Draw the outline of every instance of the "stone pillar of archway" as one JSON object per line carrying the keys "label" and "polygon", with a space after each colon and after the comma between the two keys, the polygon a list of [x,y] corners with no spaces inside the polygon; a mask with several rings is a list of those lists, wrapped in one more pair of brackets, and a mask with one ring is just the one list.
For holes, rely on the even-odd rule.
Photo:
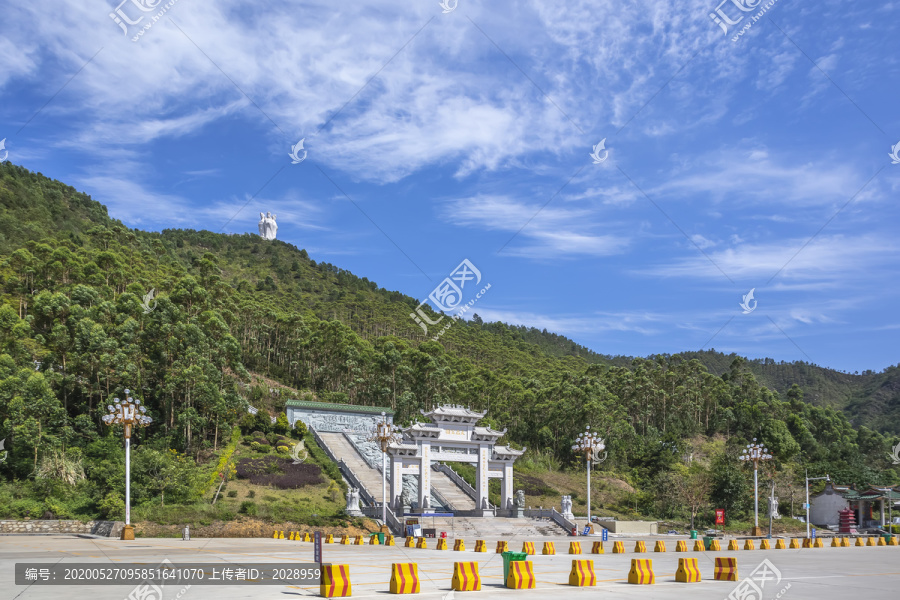
{"label": "stone pillar of archway", "polygon": [[476,467],[476,498],[476,510],[485,510],[488,508],[489,486],[489,461],[491,456],[490,447],[486,444],[480,444],[478,448],[478,461]]}
{"label": "stone pillar of archway", "polygon": [[398,514],[402,507],[401,498],[403,490],[402,483],[402,458],[398,456],[389,454],[390,473],[389,494],[389,504]]}
{"label": "stone pillar of archway", "polygon": [[418,485],[419,498],[418,500],[420,513],[426,509],[430,509],[431,485],[431,446],[430,442],[422,439],[419,451],[420,469]]}
{"label": "stone pillar of archway", "polygon": [[501,508],[505,510],[513,508],[513,479],[513,462],[504,462],[502,466],[501,499]]}

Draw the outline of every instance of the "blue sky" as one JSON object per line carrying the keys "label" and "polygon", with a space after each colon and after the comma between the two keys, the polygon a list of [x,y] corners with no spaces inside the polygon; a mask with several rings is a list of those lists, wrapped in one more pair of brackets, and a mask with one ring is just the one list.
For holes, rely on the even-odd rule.
{"label": "blue sky", "polygon": [[[129,226],[150,230],[174,227],[255,233],[260,210],[278,214],[278,237],[385,287],[422,299],[466,257],[492,286],[474,309],[482,318],[548,328],[602,353],[637,355],[705,348],[779,360],[804,360],[852,372],[898,364],[898,199],[900,168],[888,155],[900,140],[899,4],[801,0],[583,2],[548,0],[509,3],[460,0],[401,2],[269,2],[129,0],[125,3],[49,1],[5,7],[0,30],[0,132],[11,160],[89,193]],[[302,137],[308,158],[293,165],[288,152]],[[725,34],[709,15],[717,10],[734,23]],[[745,315],[739,303],[752,288],[757,308]],[[591,149],[605,138],[604,160],[595,165]],[[110,16],[117,8],[128,35]]]}

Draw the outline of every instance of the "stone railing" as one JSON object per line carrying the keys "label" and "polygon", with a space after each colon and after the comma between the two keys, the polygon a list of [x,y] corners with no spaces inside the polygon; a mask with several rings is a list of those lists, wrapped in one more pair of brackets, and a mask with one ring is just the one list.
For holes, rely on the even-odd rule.
{"label": "stone railing", "polygon": [[11,520],[0,520],[0,534],[85,534],[106,537],[119,537],[125,522],[118,521],[93,521],[83,522],[75,520],[29,520],[25,521]]}
{"label": "stone railing", "polygon": [[576,523],[567,519],[554,508],[548,509],[524,509],[524,516],[531,518],[550,519],[562,527],[569,533],[573,528],[577,529]]}
{"label": "stone railing", "polygon": [[[476,506],[478,502],[476,490],[451,467],[447,465],[438,463],[432,463],[432,469],[444,473],[465,493],[475,502]],[[496,508],[489,501],[488,503],[488,509]]]}
{"label": "stone railing", "polygon": [[[386,511],[387,522],[386,524],[393,534],[399,536],[405,534],[405,528],[392,511],[389,506]],[[362,510],[363,514],[368,517],[380,521],[382,516],[382,506],[372,506],[370,507],[364,507]]]}
{"label": "stone railing", "polygon": [[[353,435],[345,431],[343,434],[345,438],[361,457],[370,467],[379,471],[379,473],[382,469],[382,461],[373,458],[368,455],[354,437]],[[379,449],[379,455],[380,453],[380,447]]]}

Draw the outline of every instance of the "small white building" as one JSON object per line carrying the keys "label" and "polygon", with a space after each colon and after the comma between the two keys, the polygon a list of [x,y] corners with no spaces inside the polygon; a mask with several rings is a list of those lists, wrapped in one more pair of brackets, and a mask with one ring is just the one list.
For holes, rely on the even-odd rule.
{"label": "small white building", "polygon": [[900,515],[900,487],[869,487],[863,490],[857,490],[850,486],[839,486],[829,482],[823,491],[810,497],[810,522],[814,525],[829,527],[838,527],[840,520],[840,510],[853,509],[855,516],[855,524],[857,528],[874,528],[885,525],[893,514]]}

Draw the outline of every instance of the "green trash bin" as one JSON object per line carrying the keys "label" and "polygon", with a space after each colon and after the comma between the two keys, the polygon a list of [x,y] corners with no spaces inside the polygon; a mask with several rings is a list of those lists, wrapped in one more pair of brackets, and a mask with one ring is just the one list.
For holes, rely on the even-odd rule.
{"label": "green trash bin", "polygon": [[379,542],[380,545],[384,545],[385,541],[385,534],[381,532],[380,532],[376,534],[378,538]]}
{"label": "green trash bin", "polygon": [[715,537],[711,536],[704,536],[703,539],[703,543],[706,550],[710,550],[712,541],[716,539]]}
{"label": "green trash bin", "polygon": [[504,572],[504,587],[508,578],[509,568],[509,564],[514,561],[527,561],[528,553],[516,552],[502,552]]}
{"label": "green trash bin", "polygon": [[690,530],[690,538],[691,540],[695,540],[698,539],[698,531],[696,530]]}

